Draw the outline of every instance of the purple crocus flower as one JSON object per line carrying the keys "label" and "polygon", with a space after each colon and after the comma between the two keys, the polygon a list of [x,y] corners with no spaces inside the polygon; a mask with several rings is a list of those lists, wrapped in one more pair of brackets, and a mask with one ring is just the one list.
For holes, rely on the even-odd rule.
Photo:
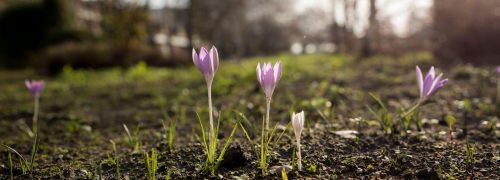
{"label": "purple crocus flower", "polygon": [[496,69],[496,71],[500,77],[500,67],[499,65]]}
{"label": "purple crocus flower", "polygon": [[263,88],[267,99],[271,98],[275,88],[281,77],[282,73],[282,67],[280,62],[278,61],[273,67],[271,63],[264,63],[262,64],[258,63],[257,68],[257,77],[260,84],[262,88]]}
{"label": "purple crocus flower", "polygon": [[442,73],[440,73],[436,78],[434,67],[431,67],[424,80],[423,75],[421,69],[417,66],[416,65],[416,69],[417,81],[419,86],[420,94],[420,98],[419,103],[421,103],[427,100],[433,95],[443,86],[447,83],[448,79],[442,79]]}
{"label": "purple crocus flower", "polygon": [[193,48],[192,52],[192,56],[194,64],[196,65],[199,70],[204,76],[207,83],[207,84],[211,84],[213,80],[215,73],[217,70],[219,62],[218,52],[216,47],[212,46],[209,53],[203,46],[200,50],[198,55],[196,52],[194,48]]}
{"label": "purple crocus flower", "polygon": [[25,80],[25,84],[29,91],[37,98],[39,97],[41,92],[43,89],[45,85],[44,81],[42,80]]}

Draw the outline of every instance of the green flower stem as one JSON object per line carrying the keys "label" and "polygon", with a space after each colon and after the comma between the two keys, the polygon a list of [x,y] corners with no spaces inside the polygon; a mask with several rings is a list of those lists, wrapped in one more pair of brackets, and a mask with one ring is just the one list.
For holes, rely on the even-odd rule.
{"label": "green flower stem", "polygon": [[34,100],[34,112],[32,122],[33,128],[32,126],[33,132],[33,134],[37,134],[37,125],[39,110],[39,97],[35,97]]}
{"label": "green flower stem", "polygon": [[265,98],[267,99],[266,104],[267,102],[266,114],[265,129],[265,141],[267,141],[269,130],[269,124],[270,114],[270,110],[271,98]]}
{"label": "green flower stem", "polygon": [[418,102],[418,103],[414,105],[414,106],[404,113],[403,114],[402,116],[401,114],[401,118],[405,118],[406,117],[419,108],[417,107],[420,107],[421,103],[422,102]]}
{"label": "green flower stem", "polygon": [[298,170],[301,171],[302,169],[301,154],[301,149],[300,138],[297,138],[297,151],[298,149],[297,153],[298,163],[297,161],[298,166]]}
{"label": "green flower stem", "polygon": [[214,154],[214,150],[213,148],[215,141],[215,137],[213,121],[213,111],[212,102],[211,87],[211,83],[209,83],[207,84],[208,90],[208,94],[209,112],[209,119],[210,127],[209,142],[210,146],[209,150],[213,152],[209,152],[209,162],[213,163],[215,158]]}

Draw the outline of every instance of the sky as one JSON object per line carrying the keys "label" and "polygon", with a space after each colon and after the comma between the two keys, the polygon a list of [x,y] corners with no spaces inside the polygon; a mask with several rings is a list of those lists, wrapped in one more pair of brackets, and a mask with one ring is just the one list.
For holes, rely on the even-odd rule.
{"label": "sky", "polygon": [[[392,26],[397,35],[403,37],[407,34],[408,30],[408,26],[407,26],[409,18],[411,12],[410,9],[414,10],[416,15],[420,17],[424,17],[429,15],[429,11],[432,6],[433,0],[377,0],[377,6],[379,9],[379,13],[378,20],[388,20]],[[335,0],[295,0],[295,11],[300,13],[308,9],[315,9],[322,10],[328,13],[333,12],[335,13],[335,17],[341,24],[343,20],[342,4],[333,5],[333,2],[339,3],[343,1]],[[360,18],[354,28],[356,35],[362,35],[367,25],[367,19],[369,7],[369,0],[358,0],[358,6],[357,13]],[[183,6],[189,0],[148,0],[152,9],[158,9],[167,5],[170,6]]]}

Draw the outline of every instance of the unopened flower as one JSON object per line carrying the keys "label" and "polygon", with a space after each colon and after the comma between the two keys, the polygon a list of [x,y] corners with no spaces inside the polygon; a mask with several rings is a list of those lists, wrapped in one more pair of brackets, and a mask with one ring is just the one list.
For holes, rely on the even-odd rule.
{"label": "unopened flower", "polygon": [[203,74],[207,84],[208,94],[209,125],[210,128],[208,142],[209,140],[209,145],[207,145],[208,149],[207,150],[208,162],[213,163],[215,162],[216,143],[217,145],[216,134],[214,129],[213,114],[213,110],[212,99],[211,86],[216,72],[219,64],[219,60],[217,48],[213,45],[209,52],[203,47],[200,50],[198,55],[193,47],[192,54],[193,62],[197,67],[202,74]]}
{"label": "unopened flower", "polygon": [[203,47],[199,50],[199,55],[193,47],[192,54],[193,62],[204,76],[207,83],[207,84],[211,84],[213,80],[215,73],[217,70],[219,62],[218,52],[216,47],[214,46],[213,45],[209,52]]}
{"label": "unopened flower", "polygon": [[292,114],[292,124],[294,131],[296,139],[297,150],[298,164],[298,168],[300,171],[302,167],[301,158],[301,145],[300,143],[301,133],[303,129],[305,119],[304,112],[305,111],[301,111],[301,112]]}
{"label": "unopened flower", "polygon": [[41,92],[43,89],[45,85],[44,81],[42,80],[25,80],[25,84],[28,89],[35,97],[39,97]]}
{"label": "unopened flower", "polygon": [[275,88],[281,77],[282,73],[282,66],[280,62],[278,61],[273,67],[271,63],[266,63],[260,64],[260,62],[257,66],[257,76],[258,80],[266,95],[266,98],[269,99],[271,98]]}
{"label": "unopened flower", "polygon": [[293,113],[292,116],[292,124],[296,138],[300,140],[301,134],[304,124],[305,117],[304,115],[304,111],[302,111],[298,113]]}
{"label": "unopened flower", "polygon": [[416,69],[417,81],[419,86],[420,94],[420,98],[419,102],[421,103],[427,100],[433,95],[443,86],[447,83],[448,79],[442,79],[443,74],[441,73],[437,76],[436,77],[434,67],[431,67],[424,80],[423,75],[421,69],[417,66],[416,65]]}

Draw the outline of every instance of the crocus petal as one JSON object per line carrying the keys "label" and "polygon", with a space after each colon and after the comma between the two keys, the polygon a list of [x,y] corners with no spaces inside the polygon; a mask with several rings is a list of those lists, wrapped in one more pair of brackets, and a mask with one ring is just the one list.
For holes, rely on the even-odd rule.
{"label": "crocus petal", "polygon": [[257,66],[256,70],[257,72],[257,78],[259,82],[259,84],[263,85],[262,84],[262,72],[260,63],[258,63]]}
{"label": "crocus petal", "polygon": [[305,120],[304,113],[302,110],[300,113],[292,113],[292,124],[296,138],[299,139],[301,139],[300,138],[304,123]]}
{"label": "crocus petal", "polygon": [[201,61],[201,63],[200,63],[203,74],[208,75],[212,75],[214,71],[213,72],[213,68],[208,51],[203,47],[200,49],[200,53],[199,57]]}
{"label": "crocus petal", "polygon": [[435,91],[436,85],[440,82],[443,75],[441,72],[433,81],[429,89],[429,93],[428,91],[426,95],[429,96],[430,96],[433,91]]}
{"label": "crocus petal", "polygon": [[219,58],[217,48],[215,46],[211,46],[213,47],[210,50],[210,58],[212,65],[213,72],[216,72],[218,68],[219,62]]}
{"label": "crocus petal", "polygon": [[431,67],[431,68],[425,78],[423,85],[423,94],[425,95],[427,94],[432,90],[430,89],[433,83],[435,75],[434,67]]}
{"label": "crocus petal", "polygon": [[279,82],[280,78],[281,78],[282,68],[280,61],[278,61],[274,66],[273,70],[274,72],[274,77],[275,83]]}
{"label": "crocus petal", "polygon": [[423,93],[423,75],[421,70],[417,65],[416,67],[416,71],[417,81],[419,88],[420,93],[420,97],[422,97]]}
{"label": "crocus petal", "polygon": [[274,66],[270,63],[266,63],[260,64],[259,62],[256,69],[257,73],[257,80],[258,78],[260,84],[266,95],[266,98],[271,98],[277,83],[278,82],[280,77],[281,77],[282,67],[280,62],[277,62]]}
{"label": "crocus petal", "polygon": [[[274,78],[274,70],[271,68],[264,68],[268,70],[266,71],[265,69],[264,74],[264,79],[263,79],[265,86],[266,91],[266,95],[269,97],[271,97],[273,92],[275,83]],[[267,67],[271,67],[271,65],[269,63]]]}
{"label": "crocus petal", "polygon": [[200,60],[198,55],[195,49],[193,47],[192,52],[192,58],[194,63],[198,68],[200,64]]}
{"label": "crocus petal", "polygon": [[199,54],[199,58],[203,61],[207,58],[207,55],[209,55],[208,51],[203,47],[201,47],[200,50]]}
{"label": "crocus petal", "polygon": [[433,79],[435,76],[435,70],[434,66],[431,66],[430,71],[429,69],[428,76],[430,75]]}
{"label": "crocus petal", "polygon": [[422,80],[422,73],[419,67],[417,65],[416,69],[417,75],[417,81],[419,86],[420,92],[420,98],[419,103],[421,103],[427,100],[433,95],[442,87],[447,83],[448,79],[442,79],[443,77],[443,73],[440,73],[436,78],[436,73],[434,67],[431,67],[428,73],[423,81]]}
{"label": "crocus petal", "polygon": [[25,80],[25,84],[29,91],[36,97],[38,97],[43,89],[45,84],[43,80],[36,81],[38,80]]}
{"label": "crocus petal", "polygon": [[444,79],[444,80],[439,81],[433,90],[429,95],[430,96],[435,95],[433,94],[437,93],[438,90],[448,82],[448,79]]}
{"label": "crocus petal", "polygon": [[25,79],[25,84],[28,89],[31,89],[31,85],[30,81],[26,80]]}

